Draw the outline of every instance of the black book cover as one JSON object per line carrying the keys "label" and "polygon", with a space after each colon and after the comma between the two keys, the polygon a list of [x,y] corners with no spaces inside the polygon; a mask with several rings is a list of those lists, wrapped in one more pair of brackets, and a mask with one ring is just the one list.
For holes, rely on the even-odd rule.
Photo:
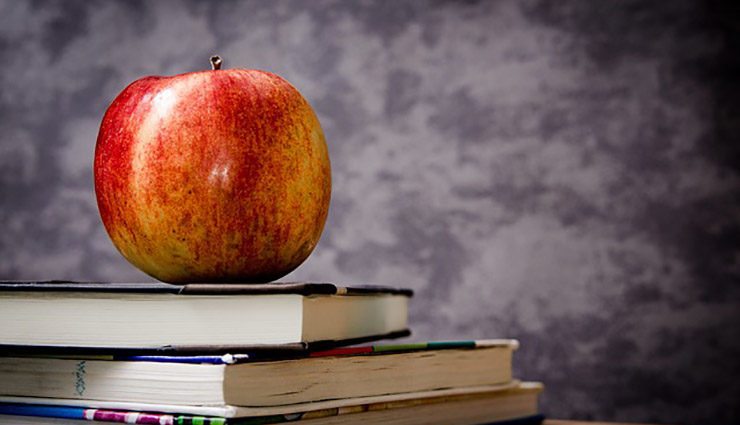
{"label": "black book cover", "polygon": [[259,295],[282,294],[297,294],[306,296],[317,295],[364,295],[381,294],[413,296],[413,291],[409,289],[370,285],[352,286],[345,287],[330,283],[286,282],[282,282],[251,284],[221,284],[195,283],[179,285],[158,282],[136,283],[92,282],[64,281],[50,280],[52,281],[0,281],[0,291],[68,292],[98,292],[121,293],[162,293],[182,295]]}

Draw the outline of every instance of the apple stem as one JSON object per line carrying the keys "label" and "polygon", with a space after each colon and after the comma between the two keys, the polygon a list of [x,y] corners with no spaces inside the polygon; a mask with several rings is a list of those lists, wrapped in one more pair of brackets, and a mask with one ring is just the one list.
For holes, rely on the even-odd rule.
{"label": "apple stem", "polygon": [[217,55],[215,55],[210,57],[210,60],[212,67],[213,70],[220,70],[223,62],[221,57]]}

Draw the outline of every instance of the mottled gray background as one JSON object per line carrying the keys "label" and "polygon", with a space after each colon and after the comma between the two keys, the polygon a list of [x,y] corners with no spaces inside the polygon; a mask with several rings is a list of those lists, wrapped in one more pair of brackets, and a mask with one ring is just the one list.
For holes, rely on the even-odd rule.
{"label": "mottled gray background", "polygon": [[144,75],[179,73],[207,68],[210,54],[221,53],[227,67],[253,67],[277,72],[296,85],[316,108],[330,145],[334,180],[331,214],[321,243],[307,262],[287,278],[401,285],[416,289],[412,317],[416,339],[515,337],[522,341],[516,365],[519,376],[548,384],[542,407],[550,416],[634,421],[727,423],[739,421],[740,186],[739,181],[738,14],[719,2],[652,1],[334,2],[0,1],[0,278],[33,279],[148,280],[114,250],[99,220],[92,187],[91,166],[98,125],[109,102],[128,83]]}

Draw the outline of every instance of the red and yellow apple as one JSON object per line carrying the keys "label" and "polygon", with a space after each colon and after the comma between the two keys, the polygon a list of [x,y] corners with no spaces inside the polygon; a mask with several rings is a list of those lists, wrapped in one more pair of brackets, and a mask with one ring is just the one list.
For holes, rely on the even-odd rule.
{"label": "red and yellow apple", "polygon": [[320,124],[310,105],[290,83],[275,74],[256,70],[236,69],[220,70],[220,58],[213,57],[213,70],[189,73],[168,77],[145,77],[132,83],[120,93],[107,110],[100,128],[95,152],[94,173],[96,196],[103,223],[114,244],[125,258],[147,274],[165,282],[265,282],[280,278],[294,269],[308,257],[318,242],[328,213],[331,185],[328,151]]}

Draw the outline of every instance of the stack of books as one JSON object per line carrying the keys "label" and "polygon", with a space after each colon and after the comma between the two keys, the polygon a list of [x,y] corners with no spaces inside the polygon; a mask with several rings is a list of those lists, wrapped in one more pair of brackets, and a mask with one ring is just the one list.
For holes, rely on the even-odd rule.
{"label": "stack of books", "polygon": [[381,287],[343,287],[326,283],[287,283],[252,285],[192,285],[55,282],[0,282],[0,424],[87,424],[96,423],[167,424],[273,424],[296,421],[306,425],[352,423],[375,424],[536,424],[543,421],[536,404],[543,385],[515,380],[512,374],[512,356],[518,345],[515,340],[492,340],[366,345],[367,341],[407,336],[410,290]]}

